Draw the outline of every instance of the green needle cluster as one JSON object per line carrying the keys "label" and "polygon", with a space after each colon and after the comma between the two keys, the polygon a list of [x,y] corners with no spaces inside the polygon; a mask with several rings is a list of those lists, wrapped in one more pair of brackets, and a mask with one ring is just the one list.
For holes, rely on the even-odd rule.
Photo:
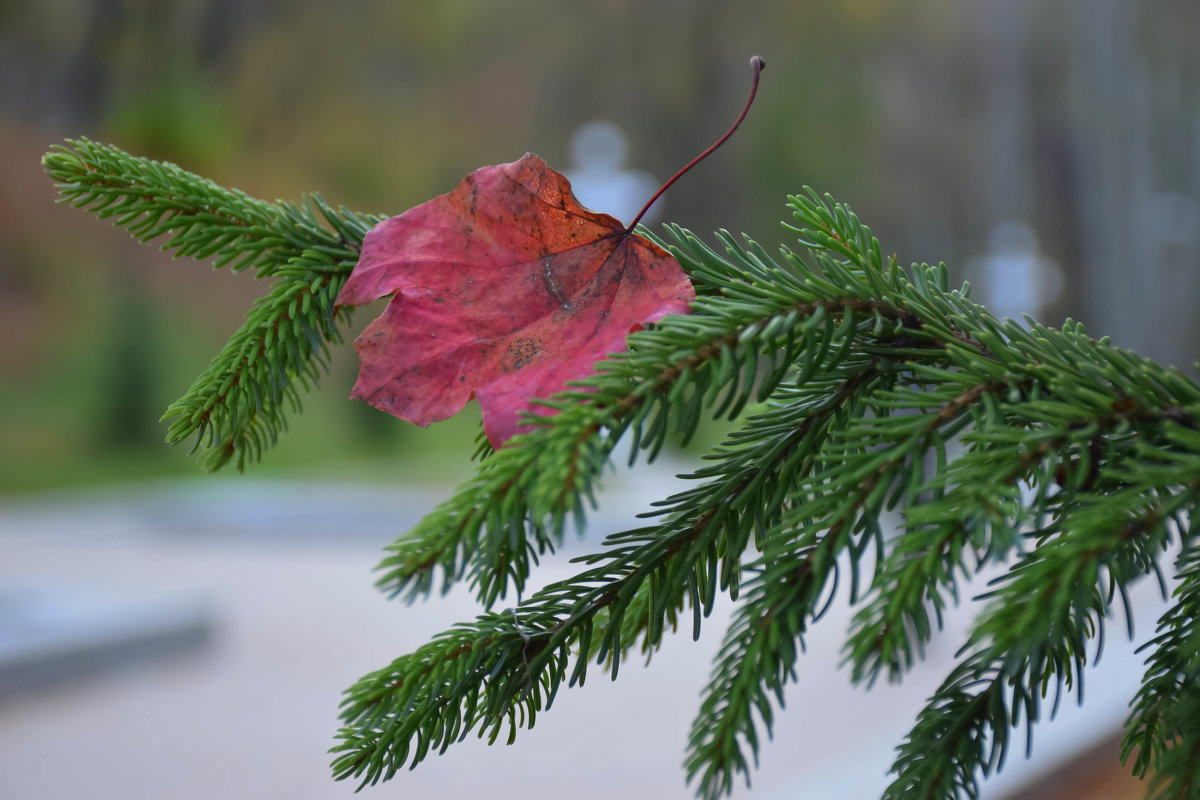
{"label": "green needle cluster", "polygon": [[193,438],[205,469],[214,470],[232,461],[240,471],[275,443],[286,424],[286,412],[300,409],[301,390],[312,389],[326,365],[329,342],[338,343],[349,312],[334,309],[335,298],[356,262],[363,237],[380,218],[329,207],[318,195],[310,195],[299,204],[261,201],[222,187],[171,164],[135,157],[115,147],[83,139],[53,148],[42,160],[46,172],[58,184],[60,199],[125,229],[142,242],[160,242],[161,249],[238,271],[249,269],[272,282],[270,291],[250,308],[245,321],[185,394],[166,410],[163,420],[171,422],[166,441],[177,444]]}

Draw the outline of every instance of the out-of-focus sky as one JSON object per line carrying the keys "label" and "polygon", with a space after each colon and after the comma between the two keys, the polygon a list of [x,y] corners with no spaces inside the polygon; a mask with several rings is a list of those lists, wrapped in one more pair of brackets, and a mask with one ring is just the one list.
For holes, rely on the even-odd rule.
{"label": "out-of-focus sky", "polygon": [[[468,171],[534,151],[565,172],[572,132],[591,119],[611,120],[629,136],[628,168],[664,178],[711,142],[738,112],[748,87],[750,54],[768,61],[758,102],[738,135],[665,197],[660,216],[705,234],[719,227],[747,232],[770,246],[786,241],[784,197],[808,184],[852,205],[902,263],[943,260],[1009,311],[1038,298],[1007,287],[1017,280],[988,256],[996,223],[1013,222],[1057,277],[1057,299],[1035,310],[1051,325],[1070,315],[1128,347],[1186,367],[1196,358],[1200,211],[1200,6],[1188,0],[1012,0],[1002,3],[765,0],[751,5],[704,0],[485,3],[294,0],[48,0],[36,3],[0,1],[0,138],[5,166],[0,207],[0,491],[90,480],[95,456],[115,476],[190,469],[183,453],[163,454],[157,416],[200,370],[264,287],[193,262],[176,262],[81,213],[57,206],[37,159],[52,142],[84,135],[168,160],[259,197],[293,199],[311,190],[355,209],[392,214],[448,190]],[[439,447],[442,440],[345,403],[354,357],[343,352],[295,437],[272,467]],[[470,446],[470,424],[450,438],[456,448]]]}

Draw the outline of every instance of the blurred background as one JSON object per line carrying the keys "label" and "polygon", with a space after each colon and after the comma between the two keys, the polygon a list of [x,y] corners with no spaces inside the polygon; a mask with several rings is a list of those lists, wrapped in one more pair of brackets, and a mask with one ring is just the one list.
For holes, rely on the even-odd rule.
{"label": "blurred background", "polygon": [[[66,797],[80,788],[52,767],[64,755],[60,720],[92,719],[71,741],[70,761],[134,783],[85,784],[91,797],[175,796],[191,783],[226,797],[343,796],[322,777],[337,691],[443,625],[472,613],[464,596],[457,607],[422,606],[420,623],[371,594],[369,571],[379,550],[462,478],[478,422],[471,414],[423,431],[346,400],[357,367],[348,344],[279,446],[245,478],[201,476],[185,450],[166,448],[157,418],[201,370],[266,286],[195,262],[174,260],[83,213],[59,205],[38,160],[52,143],[83,135],[168,161],[258,197],[292,199],[312,190],[356,210],[394,214],[452,188],[468,171],[535,152],[579,181],[584,200],[622,217],[618,197],[664,179],[723,132],[744,102],[752,53],[768,61],[757,103],[737,135],[656,205],[657,216],[705,235],[721,226],[772,246],[787,242],[785,198],[807,184],[851,205],[901,263],[943,261],[1002,317],[1029,313],[1054,326],[1070,315],[1119,344],[1190,370],[1200,348],[1200,5],[1190,0],[912,0],[764,0],[750,5],[708,0],[458,2],[279,0],[0,0],[0,537],[0,629],[7,622],[13,649],[56,619],[65,633],[42,651],[73,652],[57,682],[37,680],[48,662],[16,662],[19,690],[0,694],[0,797]],[[195,718],[195,737],[170,743],[154,734],[178,702],[192,715],[227,705],[232,727],[257,718],[256,743],[303,729],[313,737],[257,760],[213,719]],[[679,662],[693,681],[662,717],[678,717],[653,761],[666,763],[661,791],[631,796],[684,797],[677,763],[714,636],[702,657],[684,649]],[[270,704],[267,687],[236,678],[303,663],[317,671]],[[222,752],[232,750],[215,786],[198,779],[180,754]],[[880,741],[882,765],[922,696],[918,679]],[[147,759],[180,783],[164,795],[130,793]],[[654,479],[617,480],[613,489],[620,512],[637,511]],[[765,771],[796,754],[767,751],[762,782],[787,798],[795,773]],[[305,704],[311,725],[267,724],[257,719]],[[123,719],[135,745],[97,744],[113,719]],[[125,661],[154,660],[100,681],[74,679]],[[79,631],[122,630],[102,642],[80,645]],[[513,785],[543,786],[544,763]],[[674,453],[663,471],[684,469],[690,454]]]}

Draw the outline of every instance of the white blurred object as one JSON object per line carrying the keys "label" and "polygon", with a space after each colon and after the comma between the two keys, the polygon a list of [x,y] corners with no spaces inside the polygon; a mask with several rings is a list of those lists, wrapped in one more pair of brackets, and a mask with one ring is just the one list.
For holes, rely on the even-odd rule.
{"label": "white blurred object", "polygon": [[978,299],[998,318],[1020,320],[1025,313],[1036,317],[1062,294],[1064,283],[1063,273],[1056,262],[1039,252],[1036,233],[1027,223],[1011,220],[994,223],[988,234],[988,251],[985,255],[968,260],[968,269],[972,279],[978,288]]}
{"label": "white blurred object", "polygon": [[[637,213],[658,188],[659,182],[646,171],[624,169],[628,150],[627,138],[621,128],[611,121],[593,120],[582,125],[572,134],[568,147],[573,168],[565,172],[579,201],[590,209],[609,214],[626,223],[630,222]],[[641,221],[648,224],[657,218],[661,203],[660,199]]]}

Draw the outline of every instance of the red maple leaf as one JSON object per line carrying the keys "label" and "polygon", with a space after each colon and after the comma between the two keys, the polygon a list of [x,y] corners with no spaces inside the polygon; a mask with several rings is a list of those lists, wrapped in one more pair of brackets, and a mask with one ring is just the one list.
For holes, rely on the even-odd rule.
{"label": "red maple leaf", "polygon": [[647,209],[680,177],[729,138],[745,118],[756,93],[764,60],[752,57],[753,85],[741,115],[721,138],[673,175],[648,201],[630,226],[581,206],[571,192],[569,181],[531,153],[513,163],[481,168],[464,179],[456,189],[377,225],[365,237],[359,260],[338,297],[337,306],[360,305],[391,294],[388,308],[355,341],[361,368],[351,396],[421,426],[453,416],[474,396],[480,400],[485,431],[492,446],[500,446],[517,433],[521,412],[547,413],[545,407],[532,404],[535,398],[547,398],[592,373],[598,360],[624,349],[627,334],[670,313],[687,313],[696,295],[687,275],[666,251],[632,231]]}
{"label": "red maple leaf", "polygon": [[474,396],[480,400],[485,432],[494,447],[517,433],[521,411],[546,412],[530,402],[562,391],[568,382],[586,377],[606,355],[623,350],[628,333],[672,313],[687,313],[695,291],[674,257],[610,216],[583,208],[571,193],[569,181],[531,153],[515,162],[476,170],[454,190],[380,223],[365,237],[359,261],[339,295],[337,305],[359,305],[392,294],[386,310],[355,341],[361,369],[351,396],[422,427],[457,413]]}

